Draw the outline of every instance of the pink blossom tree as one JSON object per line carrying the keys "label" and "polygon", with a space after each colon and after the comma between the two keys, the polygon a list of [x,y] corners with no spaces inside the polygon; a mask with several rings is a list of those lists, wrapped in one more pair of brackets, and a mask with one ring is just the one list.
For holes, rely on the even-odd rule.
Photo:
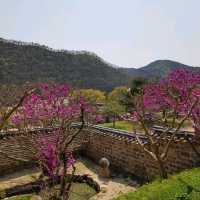
{"label": "pink blossom tree", "polygon": [[[50,127],[54,127],[53,135],[50,140],[44,137],[36,138],[31,138],[33,142],[36,152],[36,159],[40,166],[42,173],[42,177],[50,177],[51,179],[60,176],[61,182],[59,192],[53,193],[54,197],[53,198],[65,200],[69,198],[69,192],[72,179],[69,180],[68,173],[74,174],[75,170],[74,162],[75,161],[72,155],[73,151],[73,142],[79,133],[80,134],[85,125],[85,121],[84,119],[85,113],[92,113],[93,109],[85,100],[84,98],[79,95],[74,95],[74,93],[68,85],[58,85],[54,84],[50,85],[46,84],[42,84],[35,93],[26,98],[21,109],[12,117],[12,121],[14,124],[25,132],[29,132],[29,130],[38,127],[43,128]],[[79,128],[73,128],[73,122],[80,122]]]}
{"label": "pink blossom tree", "polygon": [[[197,128],[199,127],[199,118],[200,108],[199,104],[200,80],[200,74],[192,72],[182,69],[170,73],[167,77],[156,84],[150,84],[141,89],[140,87],[140,92],[137,92],[132,95],[133,103],[133,113],[132,118],[140,124],[143,131],[148,140],[148,145],[146,145],[141,141],[140,137],[136,134],[137,140],[141,148],[156,161],[159,171],[161,177],[166,179],[167,175],[164,162],[165,163],[171,144],[174,140],[175,136],[189,119],[193,118],[194,121]],[[163,126],[164,130],[158,137],[154,137],[154,131],[152,128],[153,126],[158,124]]]}
{"label": "pink blossom tree", "polygon": [[[10,119],[15,112],[21,107],[25,99],[34,92],[34,89],[30,89],[23,91],[23,95],[20,95],[20,98],[17,99],[19,100],[15,100],[9,101],[11,100],[6,98],[4,102],[2,98],[0,104],[1,105],[0,122],[0,132],[3,131],[4,131],[8,128],[6,127],[9,123]],[[16,156],[10,156],[3,148],[1,149],[0,150],[0,154],[1,154],[6,157],[13,160],[18,161],[22,161],[22,160],[15,157]],[[9,96],[13,94],[8,93]],[[2,96],[6,96],[4,93]],[[17,96],[19,97],[19,95]]]}

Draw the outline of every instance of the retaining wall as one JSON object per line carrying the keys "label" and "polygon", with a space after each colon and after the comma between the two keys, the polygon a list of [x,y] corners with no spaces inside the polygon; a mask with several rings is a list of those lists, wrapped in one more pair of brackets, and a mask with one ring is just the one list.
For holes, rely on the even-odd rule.
{"label": "retaining wall", "polygon": [[[43,138],[48,140],[51,141],[53,137],[53,130],[56,130],[51,128],[50,128],[48,129],[36,129],[26,134],[18,132],[15,132],[15,131],[3,134],[4,135],[0,134],[0,175],[4,175],[5,173],[9,173],[21,168],[28,167],[34,164],[35,162],[34,163],[35,152],[33,146],[33,142],[36,142],[38,138]],[[83,135],[80,135],[73,143],[73,149],[77,150],[81,150],[81,148],[85,145],[80,144],[82,143],[84,144],[84,140]],[[71,147],[68,148],[72,148],[72,145]]]}
{"label": "retaining wall", "polygon": [[[123,170],[143,178],[151,178],[158,175],[158,168],[156,162],[148,154],[144,152],[141,148],[136,142],[135,140],[132,140],[126,137],[117,137],[116,135],[108,134],[100,134],[92,131],[89,137],[89,141],[85,150],[86,155],[94,160],[98,162],[100,158],[105,157],[110,160],[111,166],[119,170]],[[183,140],[184,141],[175,142],[172,144],[168,154],[165,167],[169,173],[172,173],[180,171],[184,169],[188,169],[197,166],[199,160],[194,152],[191,147],[189,143]],[[196,144],[197,147],[200,151],[199,144]]]}
{"label": "retaining wall", "polygon": [[[95,127],[83,131],[76,140],[73,145],[75,144],[78,150],[83,150],[83,153],[87,156],[98,162],[100,158],[107,157],[110,161],[112,167],[121,170],[131,173],[144,178],[150,178],[158,174],[158,168],[154,160],[148,155],[144,152],[136,142],[135,137],[125,132],[116,131],[109,129]],[[0,139],[0,175],[10,171],[14,170],[18,167],[22,166],[22,163],[12,159],[11,157],[19,158],[28,159],[32,161],[34,155],[32,145],[28,139],[22,135],[14,133]],[[192,149],[188,142],[184,140],[184,138],[179,137],[171,146],[166,163],[166,168],[169,173],[172,173],[191,168],[197,165],[199,160],[197,156]],[[52,133],[52,129],[45,129],[41,130],[35,130],[30,133],[36,137],[41,137],[39,136],[47,137],[51,139]],[[200,145],[196,139],[192,135],[191,139],[195,141],[196,148],[200,150]],[[6,152],[6,156],[1,153],[1,151]],[[23,164],[27,165],[26,162]]]}

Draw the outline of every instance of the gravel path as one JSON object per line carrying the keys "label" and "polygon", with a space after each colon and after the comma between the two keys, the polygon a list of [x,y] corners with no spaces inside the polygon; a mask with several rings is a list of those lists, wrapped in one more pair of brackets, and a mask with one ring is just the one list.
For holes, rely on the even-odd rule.
{"label": "gravel path", "polygon": [[19,185],[21,185],[29,183],[35,181],[39,174],[39,173],[38,169],[34,168],[32,169],[24,169],[16,172],[12,174],[10,174],[0,177],[0,190],[1,190],[12,187]]}
{"label": "gravel path", "polygon": [[[130,191],[134,191],[135,190],[137,186],[137,182],[132,181],[129,179],[125,179],[121,177],[122,178],[116,176],[108,179],[104,179],[100,178],[97,174],[98,168],[99,167],[92,162],[86,159],[81,159],[77,161],[76,166],[76,170],[77,168],[76,174],[87,174],[93,178],[94,180],[98,182],[101,188],[101,192],[90,199],[91,200],[111,200],[115,197],[119,196],[121,194],[126,193]],[[33,169],[25,169],[14,173],[9,175],[6,175],[2,177],[0,177],[0,191],[4,189],[12,187],[17,185],[21,185],[32,182],[38,177],[39,173],[39,171],[35,168]]]}
{"label": "gravel path", "polygon": [[78,161],[77,164],[77,174],[87,174],[93,178],[94,180],[98,182],[101,188],[101,192],[90,199],[91,200],[111,200],[121,194],[126,193],[131,191],[135,191],[137,186],[138,186],[137,182],[129,179],[125,179],[121,177],[117,177],[117,176],[107,179],[104,179],[100,178],[97,174],[98,168],[99,167],[90,161],[88,160],[83,159],[85,160]]}

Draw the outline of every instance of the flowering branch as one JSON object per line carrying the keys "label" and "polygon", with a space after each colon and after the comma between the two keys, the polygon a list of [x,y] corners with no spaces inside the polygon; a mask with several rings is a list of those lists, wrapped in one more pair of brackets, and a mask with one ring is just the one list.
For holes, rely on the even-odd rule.
{"label": "flowering branch", "polygon": [[184,122],[188,119],[196,105],[197,105],[199,101],[198,97],[195,102],[193,104],[188,112],[188,113],[181,121],[173,133],[170,139],[167,143],[167,145],[166,145],[164,150],[162,154],[161,155],[161,159],[165,159],[168,153],[170,145],[173,140],[175,136],[178,132],[182,126]]}
{"label": "flowering branch", "polygon": [[10,111],[4,113],[1,120],[0,126],[0,130],[2,130],[4,126],[7,121],[16,110],[21,106],[22,106],[23,103],[25,99],[26,98],[30,95],[36,90],[34,89],[32,89],[32,90],[25,92],[23,96],[22,96],[17,104],[18,105],[16,105],[13,107],[12,108]]}
{"label": "flowering branch", "polygon": [[[67,192],[71,186],[71,179],[68,179],[68,170],[71,168],[75,169],[74,164],[75,161],[72,155],[73,151],[73,142],[76,138],[81,132],[85,126],[85,122],[84,115],[86,112],[88,114],[93,113],[93,108],[86,102],[84,98],[78,95],[74,95],[69,86],[65,85],[52,85],[44,84],[40,86],[39,90],[28,97],[24,102],[22,108],[13,118],[13,122],[17,125],[26,130],[32,129],[34,127],[43,127],[56,126],[56,130],[52,133],[51,140],[48,139],[48,137],[40,136],[39,138],[33,137],[28,137],[34,145],[36,153],[35,157],[41,169],[42,174],[41,178],[46,177],[50,177],[53,179],[60,175],[61,179],[60,190],[59,195],[55,194],[58,199],[63,199],[67,200],[68,196]],[[78,122],[81,121],[81,125],[78,129],[74,130],[72,124],[74,122]],[[69,146],[72,145],[72,149],[69,149]]]}
{"label": "flowering branch", "polygon": [[[166,160],[171,144],[174,140],[175,136],[180,130],[188,119],[192,119],[195,125],[195,127],[199,132],[200,128],[200,104],[199,100],[200,96],[200,74],[187,71],[188,70],[181,69],[173,72],[167,77],[163,80],[156,84],[150,84],[144,87],[142,91],[138,94],[135,94],[132,96],[133,100],[133,111],[134,109],[133,117],[134,121],[139,122],[144,133],[148,140],[148,148],[145,146],[137,135],[136,136],[137,141],[141,148],[157,162],[159,170],[161,177],[166,178],[167,174],[165,170],[164,161]],[[160,125],[156,123],[160,123],[166,129],[160,134],[158,139],[154,134],[152,128],[155,125]],[[181,121],[176,125],[177,121],[181,115]],[[169,121],[168,117],[171,117],[171,121]],[[162,114],[160,118],[160,113]]]}

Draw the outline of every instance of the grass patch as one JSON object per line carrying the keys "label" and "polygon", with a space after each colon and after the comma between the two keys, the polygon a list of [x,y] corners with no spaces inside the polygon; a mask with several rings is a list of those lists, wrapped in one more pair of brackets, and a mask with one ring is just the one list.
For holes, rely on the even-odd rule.
{"label": "grass patch", "polygon": [[161,181],[156,181],[152,183],[144,185],[135,192],[131,192],[127,194],[119,196],[119,197],[114,200],[200,200],[200,168],[196,168],[194,169],[185,171],[177,175],[171,176],[169,179]]}
{"label": "grass patch", "polygon": [[[74,183],[72,186],[70,194],[70,200],[87,200],[96,194],[96,191],[85,183]],[[27,194],[29,195],[21,195],[8,198],[8,200],[30,200],[33,195],[31,194]]]}
{"label": "grass patch", "polygon": [[21,195],[12,197],[7,200],[30,200],[32,196],[32,194],[27,194],[29,195]]}
{"label": "grass patch", "polygon": [[96,194],[96,191],[92,188],[86,184],[80,183],[75,183],[77,184],[73,184],[72,189],[71,187],[70,200],[87,200]]}
{"label": "grass patch", "polygon": [[[115,129],[117,129],[129,131],[133,131],[133,124],[129,122],[125,121],[116,121],[115,125]],[[101,124],[99,125],[109,128],[113,128],[113,123],[111,122],[112,123],[107,123]]]}
{"label": "grass patch", "polygon": [[[139,132],[143,133],[144,131],[141,126],[138,122],[121,121],[116,121],[115,125],[115,129],[123,130],[127,131],[132,132],[135,130],[137,130],[137,132]],[[193,128],[191,122],[188,120],[183,124],[182,129],[185,130],[193,131]],[[113,125],[112,121],[111,123],[107,123],[99,124],[99,125],[109,128],[114,128]],[[181,120],[176,120],[176,121],[175,125],[177,126],[180,121]],[[168,120],[169,124],[172,120],[170,117]],[[161,126],[164,124],[156,124]]]}

